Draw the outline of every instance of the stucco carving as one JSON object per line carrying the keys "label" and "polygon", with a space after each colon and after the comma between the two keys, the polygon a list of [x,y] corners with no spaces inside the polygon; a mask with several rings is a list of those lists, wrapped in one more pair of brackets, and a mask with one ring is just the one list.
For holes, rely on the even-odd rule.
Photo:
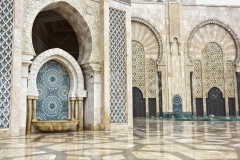
{"label": "stucco carving", "polygon": [[38,56],[36,58],[33,62],[30,69],[30,73],[28,79],[28,95],[31,96],[38,96],[38,92],[36,82],[38,72],[44,63],[45,63],[50,60],[55,60],[57,61],[64,66],[68,73],[69,73],[70,81],[71,87],[70,85],[69,97],[86,97],[86,92],[84,89],[84,81],[82,72],[80,67],[77,61],[68,53],[61,49],[55,48],[56,49],[51,49],[46,51],[42,53]]}
{"label": "stucco carving", "polygon": [[147,63],[148,68],[147,72],[148,70],[148,84],[147,82],[148,86],[148,98],[156,98],[156,75],[157,73],[156,68],[156,64],[154,60],[153,59],[149,59]]}
{"label": "stucco carving", "polygon": [[234,98],[235,96],[235,90],[234,75],[234,63],[230,60],[229,59],[226,63],[226,72],[225,70],[226,78],[226,87],[228,95],[228,97]]}
{"label": "stucco carving", "polygon": [[[35,18],[40,11],[47,10],[53,10],[57,12],[67,19],[72,26],[77,35],[80,47],[79,61],[80,65],[90,61],[94,61],[99,62],[99,26],[98,28],[99,20],[99,3],[89,0],[67,0],[63,1],[57,0],[24,0],[24,11],[25,11],[24,15],[25,19],[24,21],[23,40],[23,50],[24,54],[36,55],[32,45],[32,28]],[[85,10],[91,6],[91,14]]]}
{"label": "stucco carving", "polygon": [[163,46],[162,39],[159,33],[156,29],[151,23],[144,19],[139,17],[131,17],[131,19],[134,23],[134,21],[137,22],[141,23],[147,26],[154,34],[157,40],[158,44],[158,54],[159,52],[157,63],[159,65],[163,58]]}
{"label": "stucco carving", "polygon": [[[195,58],[196,60],[197,58],[198,57],[193,57],[192,53],[193,53],[194,46],[191,45],[196,45],[195,48],[197,48],[201,47],[201,51],[207,43],[215,41],[220,41],[216,43],[220,43],[219,44],[223,43],[222,40],[224,40],[227,42],[225,45],[226,47],[230,45],[233,45],[229,48],[233,48],[236,50],[234,54],[236,55],[235,61],[236,65],[239,65],[240,59],[240,53],[239,49],[240,49],[239,41],[236,34],[235,33],[229,26],[220,21],[216,19],[211,19],[204,21],[197,25],[191,32],[189,36],[187,42],[186,47],[187,59],[188,57],[190,63],[193,64]],[[204,31],[200,31],[201,28],[204,28],[204,26],[206,30]],[[226,37],[223,39],[222,35],[223,36],[227,36],[227,39]],[[204,43],[201,44],[202,41],[204,41]],[[203,33],[208,33],[206,34],[201,34]],[[207,35],[209,39],[206,38]],[[229,43],[233,43],[234,44],[229,44]],[[221,45],[223,48],[224,49],[223,45]],[[235,51],[231,51],[229,52],[233,52]],[[215,30],[218,29],[219,31]],[[215,38],[215,40],[212,39]],[[198,41],[200,40],[201,42]]]}
{"label": "stucco carving", "polygon": [[169,10],[170,26],[170,41],[173,42],[174,37],[178,37],[178,41],[180,37],[180,25],[179,10],[179,4],[177,3],[169,3]]}
{"label": "stucco carving", "polygon": [[194,81],[193,85],[194,85],[195,98],[202,98],[203,96],[202,78],[202,64],[200,60],[198,60],[194,62],[194,70],[193,83]]}
{"label": "stucco carving", "polygon": [[220,89],[223,94],[224,97],[225,95],[224,88],[225,90],[224,83],[224,73],[223,58],[223,54],[222,49],[217,43],[213,43],[211,42],[206,45],[202,52],[203,56],[204,77],[205,83],[205,95],[208,95],[208,92],[212,89],[210,88],[216,87]]}
{"label": "stucco carving", "polygon": [[145,97],[145,54],[144,49],[141,43],[138,42],[133,40],[132,43],[132,83],[133,87],[137,87],[141,90],[144,97]]}

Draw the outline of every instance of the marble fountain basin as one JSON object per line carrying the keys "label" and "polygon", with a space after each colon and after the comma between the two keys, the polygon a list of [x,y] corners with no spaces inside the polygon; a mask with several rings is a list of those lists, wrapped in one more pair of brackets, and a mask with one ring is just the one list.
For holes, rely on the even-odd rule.
{"label": "marble fountain basin", "polygon": [[33,126],[38,130],[40,131],[47,132],[54,132],[71,131],[76,131],[78,123],[80,122],[77,120],[69,121],[71,120],[52,120],[50,121],[32,121]]}

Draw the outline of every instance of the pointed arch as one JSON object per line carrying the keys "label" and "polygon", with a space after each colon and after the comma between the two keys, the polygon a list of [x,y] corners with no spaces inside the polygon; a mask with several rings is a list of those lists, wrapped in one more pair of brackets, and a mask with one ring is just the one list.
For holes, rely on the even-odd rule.
{"label": "pointed arch", "polygon": [[29,1],[26,1],[25,4],[26,10],[25,15],[27,20],[24,22],[23,43],[23,50],[24,54],[32,55],[35,56],[35,54],[32,43],[32,29],[34,21],[39,12],[43,11],[52,10],[58,13],[66,19],[71,25],[76,33],[79,45],[79,63],[84,64],[90,61],[98,61],[99,57],[98,52],[99,52],[99,48],[98,44],[99,40],[98,36],[99,32],[97,26],[99,19],[97,15],[98,13],[96,9],[97,8],[94,4],[91,8],[91,15],[85,12],[85,8],[92,2],[88,2],[82,1],[78,3],[74,2],[56,1],[58,2],[51,1],[51,3],[48,1],[41,1],[41,3],[37,3]]}
{"label": "pointed arch", "polygon": [[[224,51],[224,53],[228,52],[229,53],[234,53],[235,55],[235,61],[236,65],[239,65],[240,59],[240,46],[239,41],[235,32],[227,25],[220,21],[216,19],[210,19],[202,22],[197,25],[191,32],[187,40],[185,50],[190,63],[193,64],[194,60],[200,58],[193,54],[196,53],[201,53],[198,51],[201,51],[205,46],[207,44],[214,41],[217,43],[223,43],[224,45],[225,46],[222,45],[226,51]],[[201,29],[205,30],[203,31],[202,32],[207,33],[210,37],[211,35],[211,39],[207,39],[206,35],[201,34],[201,30]],[[224,42],[218,41],[224,39],[220,36],[225,36],[224,40],[228,43],[224,44]],[[214,30],[217,32],[212,32]]]}
{"label": "pointed arch", "polygon": [[151,46],[153,46],[154,45],[154,47],[152,48],[156,48],[156,44],[155,46],[154,43],[154,40],[151,39],[155,37],[157,41],[157,46],[158,50],[157,51],[158,53],[157,64],[160,64],[163,58],[163,45],[162,38],[158,31],[156,29],[151,23],[144,19],[139,17],[132,17],[131,20],[133,22],[137,22],[142,24],[148,28],[149,28],[149,30],[153,33],[154,37],[152,36],[150,36],[151,40],[149,41],[149,39],[143,37],[142,36],[140,40],[134,39],[132,40],[136,40],[139,41],[143,44],[148,44],[146,43],[150,42]]}
{"label": "pointed arch", "polygon": [[56,49],[51,49],[46,51],[42,53],[38,56],[36,58],[33,62],[30,69],[30,73],[28,79],[28,95],[31,96],[38,96],[37,83],[36,85],[37,75],[41,67],[47,62],[51,60],[54,60],[58,62],[63,66],[64,66],[68,73],[70,78],[70,84],[71,84],[69,93],[69,97],[86,97],[86,92],[84,89],[84,83],[83,74],[81,69],[77,61],[68,53],[61,49],[55,48]]}

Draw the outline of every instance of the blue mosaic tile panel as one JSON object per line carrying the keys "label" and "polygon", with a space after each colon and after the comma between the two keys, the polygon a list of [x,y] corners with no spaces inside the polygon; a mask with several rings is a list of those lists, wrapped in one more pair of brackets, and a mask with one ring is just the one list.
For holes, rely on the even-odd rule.
{"label": "blue mosaic tile panel", "polygon": [[183,112],[182,111],[182,100],[180,96],[179,95],[175,95],[172,100],[173,106],[173,113],[176,114]]}
{"label": "blue mosaic tile panel", "polygon": [[0,55],[0,129],[4,129],[9,128],[10,120],[10,98],[11,78],[11,71],[12,51],[12,44],[13,24],[13,0],[1,0],[0,3]]}
{"label": "blue mosaic tile panel", "polygon": [[110,120],[111,123],[126,123],[126,67],[125,46],[125,12],[122,12],[118,10],[112,9],[110,7],[110,29],[110,56],[110,90],[110,111],[111,109],[110,115],[111,119]]}
{"label": "blue mosaic tile panel", "polygon": [[40,121],[43,120],[66,120],[68,117],[68,94],[70,87],[70,81],[69,76],[67,72],[63,66],[57,62],[53,60],[46,62],[41,68],[37,76],[37,86],[39,95],[36,106],[36,119]]}
{"label": "blue mosaic tile panel", "polygon": [[120,0],[126,3],[131,3],[131,0]]}

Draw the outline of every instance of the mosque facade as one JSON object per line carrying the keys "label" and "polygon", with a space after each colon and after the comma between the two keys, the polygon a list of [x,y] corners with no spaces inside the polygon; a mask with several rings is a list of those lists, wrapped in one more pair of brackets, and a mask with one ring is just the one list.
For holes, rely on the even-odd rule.
{"label": "mosque facade", "polygon": [[0,87],[0,136],[14,136],[42,131],[97,130],[128,130],[133,128],[133,117],[146,117],[207,116],[211,114],[218,116],[235,116],[239,114],[240,92],[240,46],[239,41],[240,29],[239,6],[198,5],[194,0],[41,0],[1,0],[0,5]]}

